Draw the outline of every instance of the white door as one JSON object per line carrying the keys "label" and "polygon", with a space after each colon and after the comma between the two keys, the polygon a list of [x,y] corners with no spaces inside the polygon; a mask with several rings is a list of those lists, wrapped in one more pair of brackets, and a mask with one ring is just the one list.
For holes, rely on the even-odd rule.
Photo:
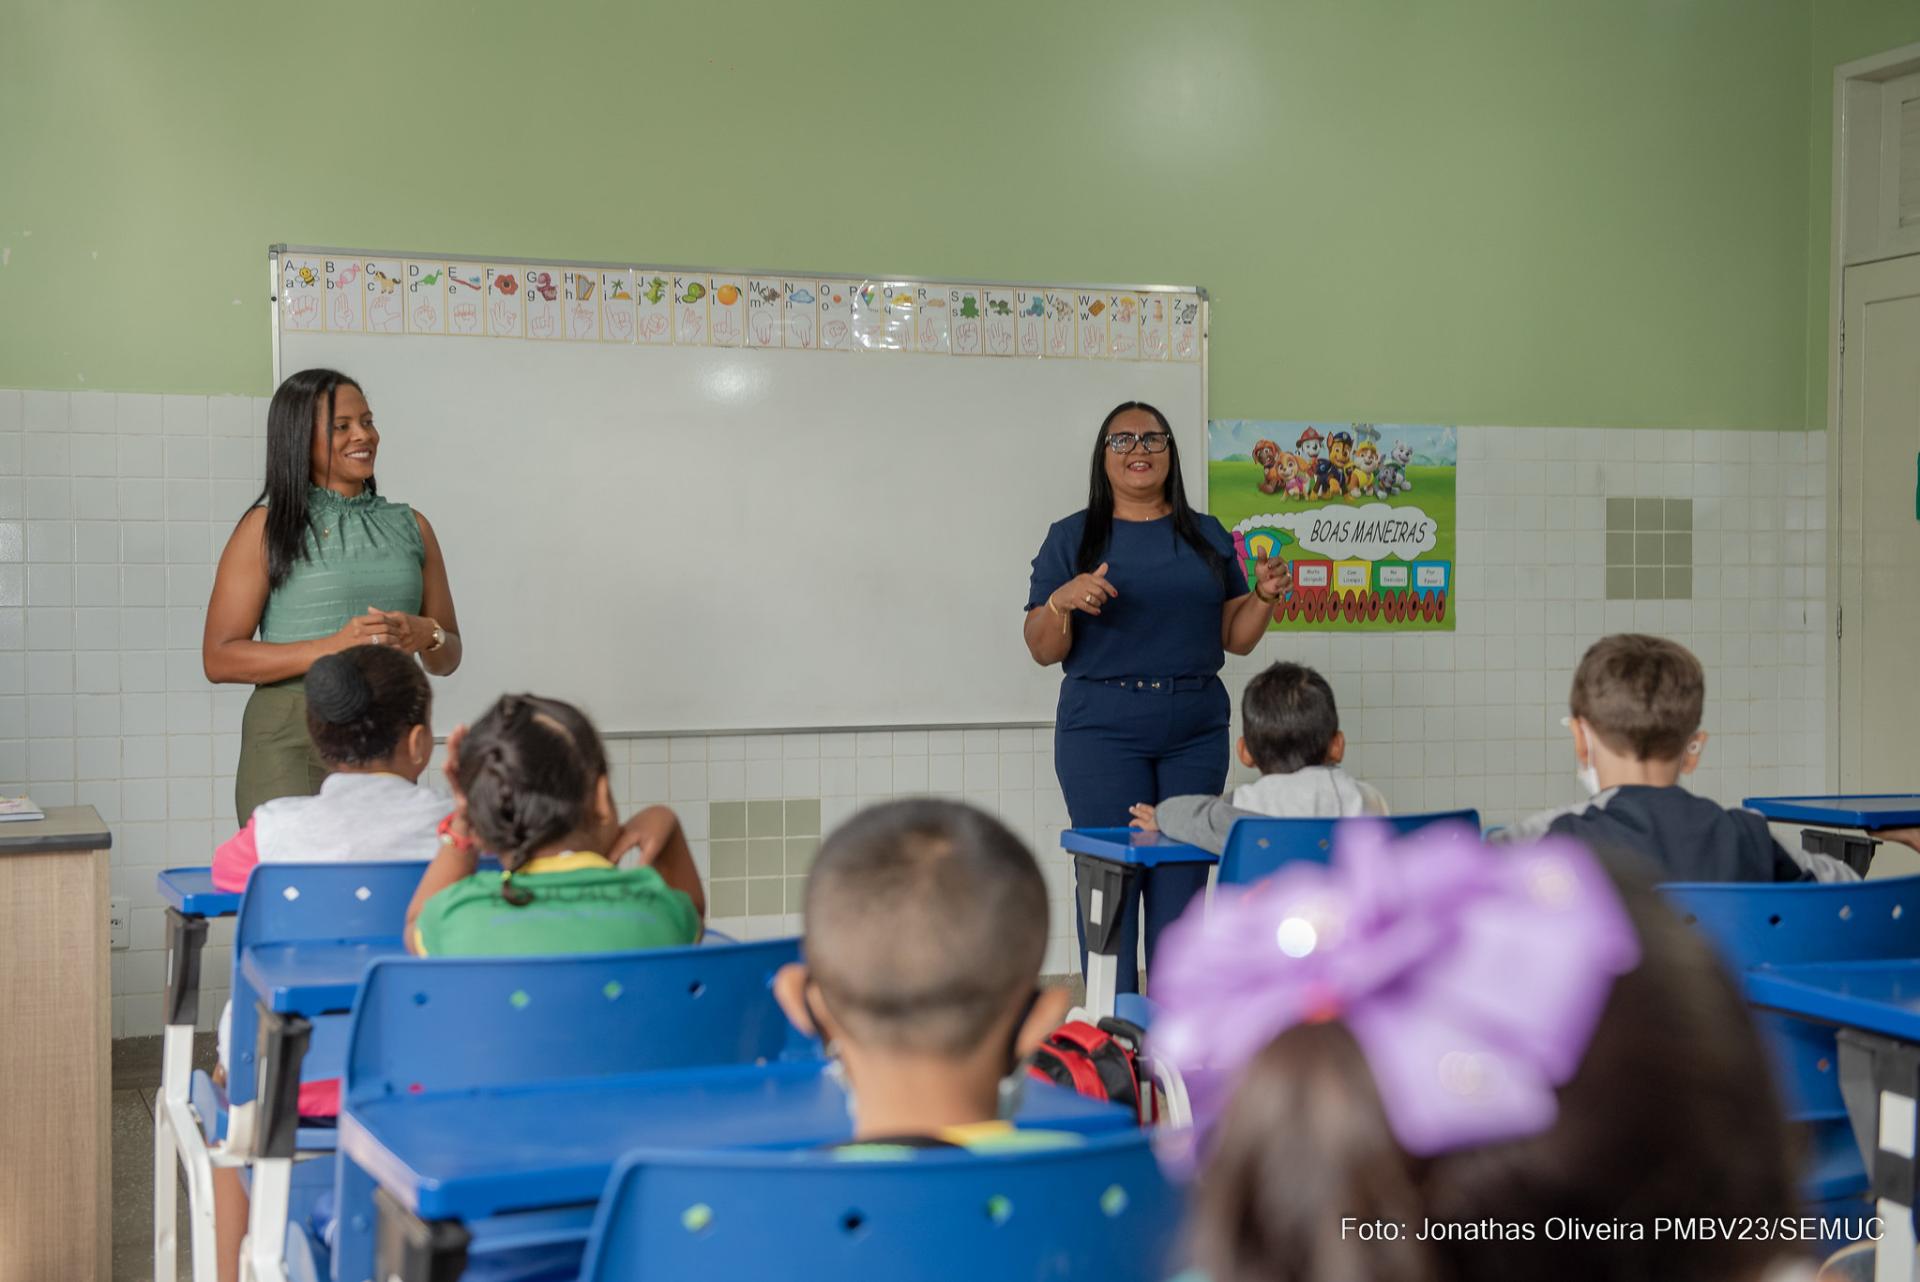
{"label": "white door", "polygon": [[[1920,792],[1920,446],[1920,254],[1854,267],[1846,270],[1841,433],[1838,450],[1837,591],[1840,613],[1836,771],[1841,792]],[[1897,860],[1882,857],[1881,864],[1901,863],[1900,872],[1920,871],[1910,856]]]}

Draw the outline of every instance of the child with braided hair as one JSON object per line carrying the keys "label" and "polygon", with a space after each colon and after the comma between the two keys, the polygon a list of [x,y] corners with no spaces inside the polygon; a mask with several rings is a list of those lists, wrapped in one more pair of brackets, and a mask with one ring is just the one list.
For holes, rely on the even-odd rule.
{"label": "child with braided hair", "polygon": [[[603,745],[593,724],[573,705],[532,695],[505,695],[472,726],[449,737],[447,772],[455,794],[451,837],[429,867],[408,909],[407,940],[412,952],[430,956],[521,955],[617,951],[697,943],[705,910],[704,891],[676,814],[664,806],[649,807],[621,823],[612,795]],[[477,853],[482,849],[499,857],[502,872],[476,872]],[[621,869],[616,862],[629,851],[637,853],[639,867]]]}

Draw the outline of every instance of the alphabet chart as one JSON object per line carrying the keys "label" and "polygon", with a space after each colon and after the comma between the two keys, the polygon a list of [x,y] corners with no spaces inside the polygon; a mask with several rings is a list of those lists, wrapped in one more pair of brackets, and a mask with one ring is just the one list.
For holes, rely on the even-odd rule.
{"label": "alphabet chart", "polygon": [[575,267],[536,262],[488,262],[289,250],[277,251],[277,311],[284,330],[590,343],[912,353],[927,356],[1188,361],[1200,359],[1203,294],[1192,290],[1101,291],[705,272],[668,268]]}

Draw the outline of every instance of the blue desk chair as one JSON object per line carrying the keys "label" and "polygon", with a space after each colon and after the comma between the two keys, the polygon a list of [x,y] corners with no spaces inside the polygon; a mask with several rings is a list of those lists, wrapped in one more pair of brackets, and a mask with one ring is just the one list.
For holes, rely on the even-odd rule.
{"label": "blue desk chair", "polygon": [[[820,1058],[819,1043],[796,1032],[772,997],[773,974],[800,956],[797,939],[721,946],[549,957],[382,960],[370,966],[349,1026],[344,1069],[343,1114],[377,1099],[472,1096],[474,1124],[485,1126],[487,1096],[511,1089],[651,1071]],[[514,1216],[461,1226],[402,1224],[443,1252],[452,1238],[476,1258],[506,1254],[563,1255],[576,1266],[593,1208],[588,1205],[570,1212]],[[412,1220],[402,1207],[376,1209],[374,1179],[344,1155],[337,1165],[332,1272],[342,1282],[374,1277],[375,1229],[383,1220]],[[301,1248],[309,1255],[326,1249],[311,1239]]]}
{"label": "blue desk chair", "polygon": [[201,959],[212,919],[233,916],[239,909],[240,895],[214,889],[210,867],[164,869],[156,878],[157,888],[167,907],[167,962],[163,1010],[163,1038],[160,1092],[154,1111],[154,1187],[153,1210],[154,1275],[156,1282],[175,1282],[177,1249],[175,1235],[178,1181],[174,1171],[177,1163],[184,1168],[188,1186],[190,1254],[195,1282],[213,1282],[215,1245],[210,1165],[188,1161],[188,1153],[201,1134],[191,1106],[193,1049],[199,1013]]}
{"label": "blue desk chair", "polygon": [[845,1161],[823,1152],[686,1154],[641,1151],[616,1167],[594,1221],[581,1282],[626,1282],[662,1278],[779,1278],[800,1282],[903,1276],[922,1282],[1039,1282],[1043,1279],[1100,1278],[1107,1282],[1158,1282],[1179,1270],[1173,1257],[1181,1214],[1181,1197],[1161,1174],[1145,1136],[1131,1132],[1069,1148],[1009,1154],[927,1153],[905,1161]]}
{"label": "blue desk chair", "polygon": [[[1675,909],[1709,936],[1736,975],[1751,968],[1804,962],[1920,959],[1920,876],[1844,883],[1669,883],[1661,889]],[[1773,1054],[1774,1066],[1792,1119],[1809,1126],[1811,1159],[1802,1191],[1811,1203],[1862,1215],[1869,1179],[1850,1131],[1839,1085],[1837,1046],[1833,1027],[1759,1010],[1753,1016]]]}
{"label": "blue desk chair", "polygon": [[1285,864],[1296,860],[1329,861],[1338,827],[1352,823],[1386,823],[1398,834],[1410,833],[1434,824],[1453,823],[1462,825],[1463,838],[1479,840],[1480,818],[1477,810],[1465,809],[1364,819],[1241,818],[1232,825],[1220,862],[1217,882],[1221,885],[1244,885],[1269,876]]}
{"label": "blue desk chair", "polygon": [[[295,1201],[295,1162],[333,1151],[334,1129],[299,1125],[297,1101],[301,1081],[339,1077],[344,1059],[346,1017],[368,959],[400,950],[406,908],[424,870],[420,862],[265,864],[254,869],[241,901],[235,937],[227,1083],[223,1091],[206,1073],[194,1073],[189,1091],[190,1126],[177,1130],[174,1137],[193,1197],[207,1195],[209,1228],[212,1167],[251,1165],[251,1206],[246,1254],[255,1279],[283,1277],[282,1251]],[[298,1183],[304,1204],[325,1191],[331,1181],[309,1172]],[[212,1241],[201,1251],[196,1230],[195,1276],[212,1278]]]}

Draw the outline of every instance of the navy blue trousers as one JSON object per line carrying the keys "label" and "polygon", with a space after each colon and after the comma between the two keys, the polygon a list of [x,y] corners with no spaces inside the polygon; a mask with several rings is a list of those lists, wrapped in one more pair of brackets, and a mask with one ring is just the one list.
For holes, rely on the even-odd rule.
{"label": "navy blue trousers", "polygon": [[[1140,802],[1155,804],[1170,796],[1222,792],[1227,774],[1231,707],[1225,687],[1216,678],[1205,688],[1184,690],[1140,688],[1067,678],[1062,683],[1055,730],[1055,767],[1074,827],[1126,826],[1130,821],[1129,807]],[[1149,971],[1160,934],[1206,886],[1207,865],[1170,865],[1138,873],[1139,896],[1124,906],[1117,943],[1117,992],[1139,992],[1138,944],[1143,915]],[[1085,927],[1076,910],[1082,971],[1086,961]]]}

